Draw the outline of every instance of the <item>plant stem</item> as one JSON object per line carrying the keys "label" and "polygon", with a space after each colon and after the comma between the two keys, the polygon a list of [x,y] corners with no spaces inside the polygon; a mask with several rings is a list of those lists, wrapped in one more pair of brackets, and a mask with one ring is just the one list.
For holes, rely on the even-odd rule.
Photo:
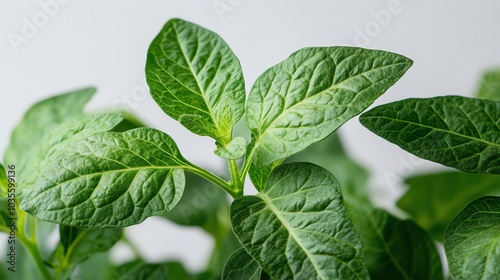
{"label": "plant stem", "polygon": [[241,196],[243,193],[244,180],[240,177],[237,161],[235,160],[228,160],[228,163],[232,179],[233,185],[233,189],[235,192],[237,196]]}
{"label": "plant stem", "polygon": [[[19,207],[19,202],[16,198],[16,211],[18,215],[18,219],[19,223],[17,229],[17,237],[21,243],[25,248],[32,258],[35,264],[39,271],[42,275],[45,280],[49,280],[53,278],[47,269],[39,249],[38,245],[36,229],[36,220],[32,217],[27,216],[26,212],[22,211]],[[30,227],[29,231],[31,236],[28,236],[26,230],[25,230],[27,218],[28,218]]]}
{"label": "plant stem", "polygon": [[234,191],[230,184],[211,172],[193,164],[189,166],[184,167],[185,170],[191,172],[204,178],[213,183],[228,193],[234,198],[238,198],[238,193]]}

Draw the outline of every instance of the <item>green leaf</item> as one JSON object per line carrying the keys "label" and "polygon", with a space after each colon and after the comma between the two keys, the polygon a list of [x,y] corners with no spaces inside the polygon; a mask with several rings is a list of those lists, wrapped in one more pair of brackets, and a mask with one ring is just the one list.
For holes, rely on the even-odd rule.
{"label": "green leaf", "polygon": [[267,188],[255,196],[245,196],[237,198],[231,206],[230,211],[233,230],[245,249],[271,277],[282,279],[367,279],[367,272],[362,259],[361,242],[345,211],[339,185],[335,178],[329,172],[322,168],[309,163],[292,163],[279,166],[273,172],[269,178]]}
{"label": "green leaf", "polygon": [[251,89],[246,107],[246,125],[252,132],[255,141],[251,155],[257,166],[267,165],[277,160],[282,159],[302,150],[311,144],[325,138],[348,120],[362,112],[399,79],[412,64],[411,60],[403,56],[388,52],[349,47],[317,47],[301,49],[282,62],[269,69],[259,77]]}
{"label": "green leaf", "polygon": [[21,122],[17,125],[12,133],[10,141],[4,155],[4,164],[16,164],[18,170],[20,174],[25,174],[24,169],[27,165],[32,163],[30,160],[33,150],[36,146],[33,141],[41,139],[54,128],[58,125],[66,121],[83,115],[83,108],[97,90],[93,88],[87,88],[48,98],[35,104],[26,112]]}
{"label": "green leaf", "polygon": [[487,72],[483,75],[478,88],[476,95],[479,98],[488,99],[498,101],[500,101],[500,69],[495,69]]}
{"label": "green leaf", "polygon": [[98,133],[78,142],[64,153],[58,160],[44,170],[35,187],[22,202],[21,206],[24,210],[37,218],[74,227],[93,228],[123,227],[139,223],[150,216],[167,212],[175,206],[181,197],[184,187],[184,175],[183,168],[192,168],[191,164],[183,158],[173,140],[167,135],[157,130],[148,128],[139,128],[121,133],[111,132]]}
{"label": "green leaf", "polygon": [[383,138],[399,146],[403,149],[420,157],[467,172],[500,174],[500,102],[455,96],[446,96],[424,99],[409,99],[395,102],[377,107],[363,114],[360,118],[361,123],[366,127]]}
{"label": "green leaf", "polygon": [[222,280],[231,280],[235,279],[242,280],[259,280],[270,279],[268,275],[264,272],[262,270],[260,266],[245,250],[246,249],[241,248],[233,254],[231,256],[224,267],[222,278]]}
{"label": "green leaf", "polygon": [[95,254],[108,251],[119,241],[123,233],[123,229],[105,229],[89,230],[60,225],[60,229],[59,229],[61,240],[53,256],[55,260],[53,264],[55,268],[60,267],[64,273],[66,273],[62,279],[69,278],[75,266],[80,263],[85,261]]}
{"label": "green leaf", "polygon": [[487,195],[500,194],[500,176],[496,175],[482,174],[471,174],[453,171],[454,172],[444,172],[436,174],[421,175],[408,178],[404,182],[410,187],[405,194],[397,203],[398,207],[410,214],[415,221],[432,235],[437,241],[442,241],[444,237],[444,233],[446,228],[449,224],[461,211],[465,207],[471,202],[483,196]]}
{"label": "green leaf", "polygon": [[500,274],[500,198],[488,196],[478,199],[467,206],[450,224],[445,233],[444,247],[448,261],[450,274],[453,279],[497,279]]}
{"label": "green leaf", "polygon": [[33,151],[30,164],[25,166],[25,173],[20,179],[19,196],[23,190],[33,188],[36,182],[45,168],[55,161],[57,157],[71,145],[78,141],[82,140],[91,135],[100,132],[104,132],[112,130],[117,127],[122,123],[126,122],[125,118],[122,114],[116,113],[109,113],[100,115],[86,116],[82,116],[63,123],[44,135],[40,140],[37,147],[32,149]]}
{"label": "green leaf", "polygon": [[133,261],[122,265],[112,270],[109,279],[130,279],[153,280],[159,280],[176,279],[189,280],[193,278],[186,270],[181,263],[172,261],[160,264],[155,264],[145,263],[141,261]]}
{"label": "green leaf", "polygon": [[369,175],[368,171],[349,156],[344,149],[337,131],[327,138],[310,146],[304,150],[292,156],[287,160],[290,162],[310,162],[316,164],[325,168],[333,174],[334,174],[342,188],[342,193],[345,198],[351,198],[368,202],[370,201],[367,188]]}
{"label": "green leaf", "polygon": [[220,157],[224,159],[230,159],[235,160],[240,158],[244,156],[245,155],[246,147],[246,141],[244,138],[240,137],[236,137],[228,144],[224,147],[219,148],[214,151],[215,154]]}
{"label": "green leaf", "polygon": [[430,235],[411,220],[400,220],[383,210],[373,208],[367,204],[347,200],[346,207],[357,230],[361,237],[363,244],[365,260],[372,280],[380,279],[420,279],[424,280],[437,279],[443,279],[443,274],[440,257],[435,245]]}
{"label": "green leaf", "polygon": [[224,41],[215,33],[192,23],[177,19],[169,20],[149,47],[146,68],[146,77],[153,98],[166,114],[177,120],[189,130],[199,135],[212,137],[224,145],[230,141],[232,136],[232,125],[240,119],[244,111],[245,93],[244,81],[239,61]]}

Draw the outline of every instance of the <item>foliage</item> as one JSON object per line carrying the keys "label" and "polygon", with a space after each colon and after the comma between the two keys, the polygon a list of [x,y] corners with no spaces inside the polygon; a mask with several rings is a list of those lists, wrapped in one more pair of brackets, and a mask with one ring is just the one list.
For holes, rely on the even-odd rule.
{"label": "foliage", "polygon": [[[213,252],[203,271],[191,272],[176,260],[148,264],[137,252],[135,260],[119,265],[102,262],[96,268],[103,279],[443,279],[442,265],[434,242],[444,231],[444,243],[452,277],[471,279],[477,276],[489,278],[498,273],[498,199],[494,197],[479,199],[460,212],[462,204],[495,191],[497,176],[500,170],[500,101],[452,96],[397,101],[371,109],[360,117],[361,123],[377,134],[419,156],[467,172],[488,174],[473,175],[458,172],[408,179],[411,189],[398,204],[416,220],[401,219],[371,202],[367,185],[369,173],[346,154],[335,131],[350,119],[360,114],[393,85],[412,65],[412,60],[394,53],[350,47],[311,47],[300,49],[262,74],[251,87],[247,97],[240,63],[227,44],[215,33],[187,21],[173,19],[168,21],[149,47],[146,65],[146,76],[152,97],[163,111],[193,133],[213,139],[216,146],[214,154],[227,162],[229,174],[219,175],[184,158],[174,139],[164,132],[146,127],[129,115],[121,113],[86,114],[83,109],[96,90],[91,87],[59,95],[35,104],[15,129],[1,166],[0,191],[4,210],[10,202],[19,222],[17,236],[23,247],[22,254],[30,254],[34,262],[19,270],[24,279],[64,279],[90,276],[85,271],[98,260],[108,257],[109,250],[120,241],[135,249],[122,229],[139,223],[152,216],[161,216],[179,225],[200,227],[215,240]],[[494,83],[497,74],[486,77],[478,92],[481,98],[496,96]],[[44,248],[39,241],[45,239],[58,224],[59,242],[55,248]],[[241,118],[251,135],[250,141],[235,134],[235,127]],[[460,183],[455,199],[443,202],[443,194],[450,193],[449,182]],[[1,213],[0,230],[9,234],[9,213]],[[244,185],[248,174],[258,192],[248,196]],[[436,194],[426,200],[430,205],[417,201],[431,193],[430,186]],[[18,187],[17,198],[9,197],[10,189]],[[14,164],[17,176],[7,176]],[[39,139],[35,145],[25,139]],[[432,211],[444,214],[435,218]]]}

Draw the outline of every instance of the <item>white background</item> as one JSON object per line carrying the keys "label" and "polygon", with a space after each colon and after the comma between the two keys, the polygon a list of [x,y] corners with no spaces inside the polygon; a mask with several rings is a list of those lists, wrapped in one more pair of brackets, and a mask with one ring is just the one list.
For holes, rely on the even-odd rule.
{"label": "white background", "polygon": [[[165,116],[148,95],[144,94],[144,68],[148,46],[167,20],[176,17],[192,21],[216,32],[223,37],[240,59],[247,84],[247,91],[261,72],[285,58],[295,50],[307,46],[354,45],[400,53],[414,60],[414,65],[400,81],[374,104],[379,104],[410,97],[427,97],[439,95],[473,95],[481,71],[500,65],[500,2],[492,0],[474,1],[387,0],[369,1],[338,0],[334,1],[194,0],[172,1],[163,0],[135,1],[112,0],[60,1],[49,16],[41,6],[49,0],[33,1],[14,1],[0,0],[0,150],[4,150],[9,140],[10,132],[33,102],[55,94],[86,86],[95,86],[100,90],[88,106],[88,111],[107,110],[122,104],[123,98],[136,99],[128,109],[149,125],[167,132],[174,138],[185,157],[198,164],[209,165],[218,160],[212,153],[214,146],[210,139],[193,135],[174,121]],[[389,207],[402,192],[392,178],[416,174],[422,170],[438,167],[434,164],[411,161],[407,153],[376,136],[361,126],[355,117],[340,130],[349,152],[372,171],[373,198],[380,204]],[[201,268],[210,249],[210,239],[199,230],[179,228],[159,219],[148,219],[145,223],[130,229],[128,233],[149,260],[156,262],[168,257],[184,259],[192,269]],[[35,25],[36,31],[22,35],[27,21]],[[217,10],[216,5],[226,5],[227,10]],[[18,36],[25,38],[21,44]]]}

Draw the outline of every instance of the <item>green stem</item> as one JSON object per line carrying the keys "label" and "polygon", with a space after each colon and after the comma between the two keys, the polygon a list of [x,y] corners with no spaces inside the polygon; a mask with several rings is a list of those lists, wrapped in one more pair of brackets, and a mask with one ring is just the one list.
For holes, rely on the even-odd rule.
{"label": "green stem", "polygon": [[35,264],[39,271],[42,275],[45,280],[49,280],[53,278],[47,269],[39,249],[37,239],[36,226],[36,222],[34,218],[30,217],[29,221],[30,227],[30,237],[26,233],[26,218],[27,214],[18,207],[20,201],[16,200],[16,212],[18,213],[18,217],[17,238],[25,248],[32,258]]}
{"label": "green stem", "polygon": [[184,167],[185,170],[200,176],[215,184],[215,185],[219,187],[228,193],[234,198],[238,198],[238,193],[234,191],[230,184],[211,172],[195,165],[194,164],[188,167]]}
{"label": "green stem", "polygon": [[243,192],[244,181],[240,176],[237,161],[235,160],[228,160],[228,163],[232,179],[233,185],[233,189],[237,197],[242,196]]}

